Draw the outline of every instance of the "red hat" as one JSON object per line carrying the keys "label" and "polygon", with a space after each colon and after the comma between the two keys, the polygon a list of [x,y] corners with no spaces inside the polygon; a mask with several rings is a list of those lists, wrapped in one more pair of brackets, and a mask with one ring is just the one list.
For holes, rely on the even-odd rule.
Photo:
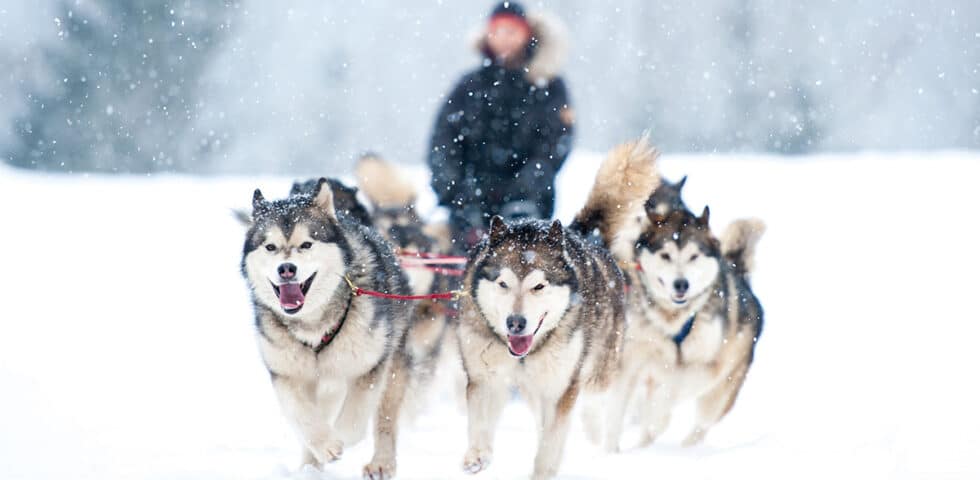
{"label": "red hat", "polygon": [[529,39],[531,35],[531,27],[527,21],[523,7],[516,2],[504,1],[495,7],[491,12],[489,19],[488,29],[491,30],[502,24],[507,24],[512,27],[523,31]]}

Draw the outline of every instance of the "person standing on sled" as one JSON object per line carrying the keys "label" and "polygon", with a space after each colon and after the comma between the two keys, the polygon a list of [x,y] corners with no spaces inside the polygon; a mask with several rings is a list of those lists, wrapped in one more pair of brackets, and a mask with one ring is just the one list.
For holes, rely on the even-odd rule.
{"label": "person standing on sled", "polygon": [[482,66],[464,76],[451,91],[436,118],[428,162],[432,172],[431,184],[441,205],[448,207],[455,251],[463,254],[481,239],[492,216],[550,218],[554,210],[554,179],[571,150],[573,115],[565,83],[558,74],[565,48],[563,26],[555,20],[538,15],[526,15],[522,6],[514,2],[503,2],[492,10],[488,23],[476,46],[484,58]]}

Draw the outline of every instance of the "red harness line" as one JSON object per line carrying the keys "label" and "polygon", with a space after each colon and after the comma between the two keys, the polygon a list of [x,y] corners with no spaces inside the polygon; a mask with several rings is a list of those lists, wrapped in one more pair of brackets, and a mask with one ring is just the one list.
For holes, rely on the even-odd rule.
{"label": "red harness line", "polygon": [[359,296],[363,295],[389,299],[414,301],[421,300],[452,300],[457,299],[465,293],[461,290],[421,295],[403,295],[387,293],[364,289],[357,286],[345,275],[344,278],[353,292],[355,296]]}
{"label": "red harness line", "polygon": [[[421,252],[399,251],[397,255],[402,259],[400,263],[403,268],[410,268],[425,269],[435,273],[450,276],[461,276],[465,274],[465,269],[444,267],[438,265],[455,264],[464,265],[467,261],[467,257],[444,255],[435,253]],[[638,271],[643,271],[642,266],[638,262],[634,263],[622,263],[620,266],[624,268],[633,268]]]}
{"label": "red harness line", "polygon": [[[465,274],[465,270],[461,269],[457,269],[441,267],[436,267],[422,266],[418,268],[423,268],[427,270],[433,271],[435,273],[450,276],[461,276]],[[403,265],[407,268],[413,268],[413,266],[409,265]]]}
{"label": "red harness line", "polygon": [[435,273],[450,276],[462,276],[465,271],[464,269],[452,268],[430,265],[423,263],[419,263],[412,260],[402,261],[400,263],[403,268],[408,268],[423,269],[431,271]]}
{"label": "red harness line", "polygon": [[400,263],[405,268],[416,268],[429,270],[435,273],[450,276],[462,276],[464,273],[464,269],[444,267],[438,265],[448,265],[452,264],[463,265],[467,262],[467,257],[445,255],[433,253],[400,251],[398,255],[401,259]]}
{"label": "red harness line", "polygon": [[425,252],[399,251],[397,253],[400,257],[413,259],[421,263],[427,263],[446,264],[450,263],[459,264],[465,264],[468,258],[461,256],[444,255],[442,254]]}
{"label": "red harness line", "polygon": [[463,257],[447,257],[443,259],[441,258],[429,258],[417,257],[413,255],[399,255],[403,262],[423,265],[436,264],[463,264],[467,263],[467,259]]}

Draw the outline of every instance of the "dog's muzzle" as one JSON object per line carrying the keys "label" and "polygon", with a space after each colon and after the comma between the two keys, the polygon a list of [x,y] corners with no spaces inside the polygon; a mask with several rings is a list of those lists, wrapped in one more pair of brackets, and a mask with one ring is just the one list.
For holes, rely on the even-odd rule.
{"label": "dog's muzzle", "polygon": [[299,312],[305,303],[305,297],[309,290],[316,276],[315,271],[307,280],[301,283],[295,282],[285,283],[277,285],[274,283],[270,282],[284,312],[291,315]]}

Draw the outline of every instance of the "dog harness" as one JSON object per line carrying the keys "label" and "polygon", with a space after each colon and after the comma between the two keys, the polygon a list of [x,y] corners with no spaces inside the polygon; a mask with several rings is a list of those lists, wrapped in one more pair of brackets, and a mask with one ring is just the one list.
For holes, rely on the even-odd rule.
{"label": "dog harness", "polygon": [[318,354],[332,342],[342,327],[347,317],[355,296],[357,295],[354,292],[350,297],[347,305],[338,323],[334,328],[330,329],[321,337],[321,341],[318,345],[314,347],[314,353]]}
{"label": "dog harness", "polygon": [[673,342],[679,347],[684,340],[690,333],[693,327],[696,315],[697,314],[693,314],[684,324],[678,333],[675,334],[672,338]]}
{"label": "dog harness", "polygon": [[455,300],[464,294],[462,291],[454,291],[424,295],[401,295],[391,294],[364,289],[356,286],[348,276],[344,274],[343,278],[348,285],[351,291],[351,295],[338,324],[334,328],[329,330],[322,336],[321,341],[318,345],[314,347],[314,351],[317,355],[332,342],[343,326],[355,297],[363,295],[396,300],[428,300],[432,299],[447,300]]}

